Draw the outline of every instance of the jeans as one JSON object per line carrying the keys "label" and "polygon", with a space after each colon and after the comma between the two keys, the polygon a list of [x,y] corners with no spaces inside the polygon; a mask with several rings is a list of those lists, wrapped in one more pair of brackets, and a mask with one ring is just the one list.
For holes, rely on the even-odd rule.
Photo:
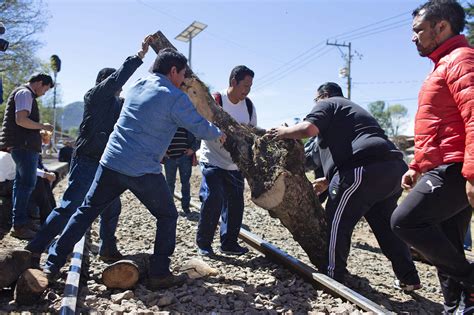
{"label": "jeans", "polygon": [[204,249],[210,248],[212,243],[215,231],[220,217],[222,217],[220,229],[221,249],[230,249],[235,247],[242,223],[244,207],[244,200],[243,196],[244,188],[244,180],[240,171],[230,171],[205,163],[201,163],[202,179],[200,190],[200,199],[202,203],[201,207],[196,240],[198,247]]}
{"label": "jeans", "polygon": [[472,249],[472,237],[471,233],[470,222],[468,225],[466,234],[464,242],[464,248],[467,249]]}
{"label": "jeans", "polygon": [[16,174],[13,186],[13,208],[12,212],[13,214],[12,218],[13,226],[20,226],[28,223],[28,202],[36,184],[36,172],[38,165],[39,153],[31,150],[23,149],[12,149],[11,154],[16,166]]}
{"label": "jeans", "polygon": [[[69,174],[68,187],[64,193],[59,206],[52,211],[47,218],[45,223],[32,241],[25,248],[34,253],[42,253],[56,236],[61,233],[71,217],[79,206],[83,203],[85,197],[93,181],[97,168],[99,164],[97,160],[84,156],[76,155],[72,160]],[[109,206],[103,209],[100,222],[100,237],[101,241],[100,254],[107,254],[108,252],[116,250],[116,244],[115,233],[121,209],[120,199],[116,198],[111,202]]]}
{"label": "jeans", "polygon": [[179,172],[181,183],[181,191],[182,197],[181,202],[183,211],[189,210],[190,200],[190,180],[192,168],[192,157],[184,154],[180,157],[176,158],[170,158],[166,159],[164,164],[166,180],[168,184],[169,189],[172,195],[174,194],[177,169]]}
{"label": "jeans", "polygon": [[123,193],[127,189],[131,191],[148,209],[156,219],[156,228],[154,252],[150,259],[150,277],[157,277],[170,275],[169,267],[170,261],[169,256],[173,255],[176,239],[176,224],[178,215],[165,180],[163,174],[148,174],[136,177],[128,176],[99,165],[95,177],[82,206],[78,208],[67,224],[59,239],[50,247],[47,261],[45,267],[55,274],[64,264],[68,255],[72,252],[74,245],[78,242],[100,213]]}

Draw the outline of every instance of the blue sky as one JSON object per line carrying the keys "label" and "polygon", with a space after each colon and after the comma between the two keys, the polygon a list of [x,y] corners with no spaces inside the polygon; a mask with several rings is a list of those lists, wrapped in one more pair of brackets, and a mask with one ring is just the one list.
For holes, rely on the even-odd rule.
{"label": "blue sky", "polygon": [[[346,90],[346,78],[339,78],[339,70],[346,64],[341,55],[348,50],[326,45],[326,40],[350,43],[357,53],[352,64],[353,85],[352,100],[364,106],[373,101],[383,100],[390,104],[402,104],[409,109],[410,120],[406,122],[404,132],[411,135],[419,87],[433,65],[428,59],[419,57],[411,38],[411,11],[424,1],[401,0],[395,1],[370,0],[342,1],[313,0],[221,1],[94,0],[48,0],[47,2],[51,18],[46,29],[39,37],[45,44],[39,51],[41,58],[47,60],[54,53],[62,59],[62,68],[57,80],[61,86],[63,105],[82,99],[84,94],[94,83],[97,72],[104,67],[119,67],[126,57],[138,52],[142,39],[148,34],[161,30],[184,55],[188,56],[188,44],[174,40],[175,36],[195,20],[205,23],[209,27],[193,39],[192,66],[195,73],[214,90],[221,90],[227,87],[230,70],[236,65],[243,63],[255,71],[254,86],[250,95],[257,109],[259,127],[268,128],[285,122],[292,123],[295,117],[303,117],[311,110],[315,90],[322,82],[331,81],[339,83]],[[124,87],[124,97],[130,84],[140,77],[148,75],[147,71],[156,56],[151,48],[142,65]]]}

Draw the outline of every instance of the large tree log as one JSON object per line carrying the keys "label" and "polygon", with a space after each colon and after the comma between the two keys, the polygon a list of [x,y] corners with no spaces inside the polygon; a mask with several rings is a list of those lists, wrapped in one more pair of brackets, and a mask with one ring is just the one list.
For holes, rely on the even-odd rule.
{"label": "large tree log", "polygon": [[[228,136],[224,146],[247,180],[251,190],[252,201],[259,206],[269,211],[272,216],[279,218],[282,223],[292,234],[294,238],[307,253],[312,263],[321,268],[326,249],[326,221],[323,209],[312,188],[311,184],[305,176],[303,146],[300,141],[288,140],[272,140],[265,136],[265,131],[239,124],[216,104],[209,92],[209,88],[188,68],[186,72],[186,79],[181,89],[188,95],[199,113],[220,128]],[[155,34],[155,39],[151,46],[157,53],[161,50],[167,48],[175,48],[160,31]]]}
{"label": "large tree log", "polygon": [[26,269],[20,276],[17,281],[14,293],[14,297],[15,301],[19,304],[26,305],[33,305],[38,301],[42,294],[46,289],[48,285],[48,281],[45,274],[41,270],[35,269]]}
{"label": "large tree log", "polygon": [[105,286],[109,289],[129,289],[134,287],[138,280],[140,274],[138,265],[134,261],[128,260],[120,260],[110,265],[105,268],[102,274],[102,280]]}

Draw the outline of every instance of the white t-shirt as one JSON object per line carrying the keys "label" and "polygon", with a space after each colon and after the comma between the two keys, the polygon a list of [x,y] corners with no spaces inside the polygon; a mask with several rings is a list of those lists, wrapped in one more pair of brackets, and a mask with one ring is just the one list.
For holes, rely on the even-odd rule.
{"label": "white t-shirt", "polygon": [[16,170],[16,166],[11,156],[11,154],[6,152],[0,151],[0,182],[3,182],[7,180],[13,180],[15,177]]}
{"label": "white t-shirt", "polygon": [[33,96],[30,90],[29,90],[25,87],[17,92],[15,95],[14,99],[15,103],[15,111],[16,113],[20,111],[25,110],[31,113],[32,106],[33,100]]}
{"label": "white t-shirt", "polygon": [[[200,160],[201,162],[210,164],[226,170],[238,170],[237,165],[233,162],[229,152],[225,150],[223,146],[218,139],[213,141],[205,140],[201,141],[200,154]],[[257,118],[255,106],[253,108],[252,118],[250,119],[245,99],[234,105],[228,98],[226,90],[220,92],[224,111],[226,112],[239,123],[245,124],[249,124],[253,126],[257,126]]]}

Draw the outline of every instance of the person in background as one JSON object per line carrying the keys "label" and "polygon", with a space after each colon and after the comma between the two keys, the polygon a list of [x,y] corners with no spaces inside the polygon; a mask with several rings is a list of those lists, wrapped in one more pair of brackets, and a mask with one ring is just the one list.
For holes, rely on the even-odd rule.
{"label": "person in background", "polygon": [[41,141],[40,130],[53,131],[53,126],[47,123],[40,123],[40,116],[38,104],[36,98],[45,94],[48,90],[55,85],[50,75],[42,73],[32,75],[27,84],[18,87],[12,91],[7,101],[0,137],[0,150],[6,151],[10,152],[16,167],[16,173],[13,186],[13,219],[12,217],[13,226],[11,236],[21,239],[30,239],[34,237],[35,232],[32,228],[32,223],[28,216],[28,204],[31,194],[35,187],[36,181],[36,171],[38,164],[39,155],[41,151]]}
{"label": "person in background", "polygon": [[179,171],[181,186],[181,204],[184,215],[188,215],[190,212],[190,202],[191,198],[190,193],[190,179],[192,170],[193,158],[195,158],[195,153],[199,148],[200,144],[200,140],[195,137],[191,132],[181,127],[179,127],[174,136],[169,147],[168,148],[164,159],[165,175],[168,186],[172,195],[174,194],[177,170]]}
{"label": "person in background", "polygon": [[68,169],[69,169],[73,152],[74,150],[72,143],[70,141],[66,141],[65,140],[64,145],[59,151],[58,156],[58,161],[61,162],[67,162],[68,164]]}

